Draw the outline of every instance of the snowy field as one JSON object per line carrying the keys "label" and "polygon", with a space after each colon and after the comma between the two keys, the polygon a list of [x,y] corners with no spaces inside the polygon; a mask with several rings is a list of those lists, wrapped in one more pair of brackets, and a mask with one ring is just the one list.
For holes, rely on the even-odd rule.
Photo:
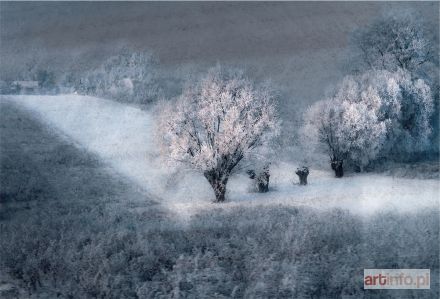
{"label": "snowy field", "polygon": [[[250,191],[250,181],[243,173],[233,176],[228,185],[227,203],[212,204],[214,194],[201,174],[169,168],[159,158],[154,136],[154,113],[108,100],[74,95],[54,96],[3,96],[0,100],[1,165],[0,180],[2,184],[0,215],[1,238],[9,242],[0,242],[0,298],[285,298],[439,298],[438,179],[408,179],[370,173],[353,175],[336,180],[331,172],[312,169],[308,187],[299,186],[294,171],[297,165],[283,161],[271,166],[271,191],[262,195]],[[363,269],[378,268],[431,269],[431,289],[426,291],[414,290],[390,290],[379,293],[363,289]]]}
{"label": "snowy field", "polygon": [[[74,95],[60,95],[58,96],[2,96],[2,101],[12,101],[31,112],[61,136],[73,140],[78,147],[96,155],[115,170],[138,186],[160,200],[164,207],[172,211],[184,219],[201,209],[212,207],[212,191],[202,174],[173,169],[160,159],[154,136],[154,115],[150,112],[112,101],[98,98]],[[279,162],[272,165],[271,174],[270,192],[265,194],[251,192],[251,181],[243,174],[238,174],[232,177],[228,185],[227,202],[221,206],[226,207],[261,205],[273,205],[308,206],[320,209],[343,208],[358,214],[369,215],[381,211],[391,211],[414,212],[428,208],[439,210],[439,179],[410,179],[374,174],[363,174],[349,175],[341,179],[335,179],[332,172],[312,169],[309,178],[309,185],[305,187],[297,185],[297,176],[293,173],[298,165],[288,162]]]}

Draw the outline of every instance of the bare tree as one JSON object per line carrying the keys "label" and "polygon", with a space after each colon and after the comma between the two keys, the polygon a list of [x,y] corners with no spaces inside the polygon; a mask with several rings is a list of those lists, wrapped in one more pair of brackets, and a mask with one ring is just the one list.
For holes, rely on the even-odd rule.
{"label": "bare tree", "polygon": [[167,106],[163,111],[159,128],[162,141],[166,153],[172,160],[185,163],[194,169],[201,171],[214,190],[216,202],[221,202],[225,200],[226,185],[233,170],[243,159],[249,157],[253,151],[268,144],[271,139],[278,133],[279,129],[274,102],[274,98],[268,88],[256,86],[238,72],[226,71],[219,66],[210,70],[203,79],[186,89],[176,103]]}

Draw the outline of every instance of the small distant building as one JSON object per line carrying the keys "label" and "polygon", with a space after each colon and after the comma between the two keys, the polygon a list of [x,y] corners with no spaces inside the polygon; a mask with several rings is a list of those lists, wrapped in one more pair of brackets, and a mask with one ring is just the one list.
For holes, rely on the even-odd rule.
{"label": "small distant building", "polygon": [[39,88],[39,86],[38,81],[13,81],[11,86],[12,90],[16,92],[17,93],[23,92],[24,93],[31,93],[36,92]]}

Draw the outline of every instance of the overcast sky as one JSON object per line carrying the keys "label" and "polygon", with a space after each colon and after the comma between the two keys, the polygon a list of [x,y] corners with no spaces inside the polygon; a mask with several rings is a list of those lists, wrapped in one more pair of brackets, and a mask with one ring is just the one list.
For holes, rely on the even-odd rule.
{"label": "overcast sky", "polygon": [[[150,49],[157,55],[163,65],[172,67],[184,64],[213,64],[217,62],[245,63],[259,67],[263,72],[275,76],[283,76],[287,80],[295,80],[299,87],[312,80],[312,88],[320,82],[334,79],[340,75],[340,65],[349,53],[346,49],[350,32],[360,26],[364,26],[387,10],[399,8],[411,8],[424,19],[433,23],[433,31],[438,29],[439,2],[396,3],[374,2],[284,2],[280,3],[182,2],[127,2],[123,3],[109,2],[83,2],[79,3],[41,2],[0,2],[0,70],[2,77],[14,75],[32,57],[56,70],[93,67],[124,45],[140,49]],[[316,96],[308,91],[303,96]]]}

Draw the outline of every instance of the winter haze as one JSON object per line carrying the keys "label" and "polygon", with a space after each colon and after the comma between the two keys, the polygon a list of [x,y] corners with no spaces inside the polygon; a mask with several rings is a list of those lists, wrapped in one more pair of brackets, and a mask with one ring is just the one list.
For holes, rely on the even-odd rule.
{"label": "winter haze", "polygon": [[[432,23],[433,28],[438,28],[439,2],[410,2],[404,3],[382,2],[343,2],[239,3],[226,2],[204,3],[155,2],[151,3],[22,3],[0,2],[1,26],[0,63],[1,75],[13,78],[17,70],[30,59],[37,59],[57,70],[67,67],[75,69],[85,69],[98,64],[125,45],[139,49],[150,49],[160,60],[161,64],[173,69],[183,64],[212,65],[218,62],[246,65],[256,77],[268,77],[288,90],[292,101],[314,101],[322,97],[326,88],[343,76],[343,68],[348,67],[345,62],[352,54],[347,49],[350,32],[392,9],[402,10],[411,9],[423,16],[423,20]],[[434,30],[435,37],[438,41],[438,30]]]}
{"label": "winter haze", "polygon": [[[439,2],[39,2],[0,2],[0,299],[66,298],[71,299],[216,298],[440,298],[440,173],[439,122],[440,112],[439,51]],[[386,289],[380,277],[364,274],[393,268],[418,282],[410,285],[387,278],[398,289]],[[413,278],[408,269],[424,274]]]}

